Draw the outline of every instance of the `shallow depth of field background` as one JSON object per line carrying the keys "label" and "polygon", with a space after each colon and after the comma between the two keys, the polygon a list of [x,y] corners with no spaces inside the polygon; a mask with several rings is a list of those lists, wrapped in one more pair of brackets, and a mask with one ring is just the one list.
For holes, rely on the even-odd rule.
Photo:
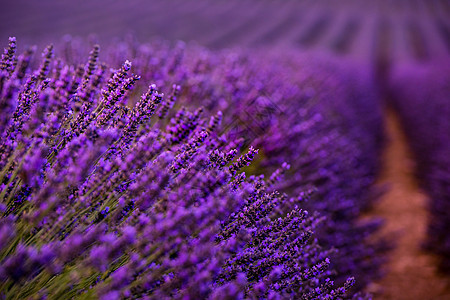
{"label": "shallow depth of field background", "polygon": [[[386,218],[385,234],[395,236],[399,245],[391,252],[385,278],[369,286],[369,291],[374,293],[376,299],[450,299],[450,279],[437,270],[435,257],[420,247],[426,233],[429,214],[426,209],[429,196],[420,186],[420,176],[416,176],[417,164],[429,164],[432,159],[422,161],[420,149],[421,139],[433,136],[433,132],[416,134],[418,129],[411,127],[416,115],[422,117],[422,124],[433,124],[446,116],[433,115],[448,113],[450,96],[444,92],[450,90],[450,1],[444,0],[380,0],[366,1],[346,0],[342,1],[264,0],[194,0],[66,1],[33,0],[2,1],[0,12],[0,40],[5,47],[9,36],[17,36],[19,53],[29,45],[38,45],[38,52],[49,43],[62,43],[70,36],[87,40],[91,43],[98,42],[102,47],[113,46],[118,40],[133,39],[143,43],[163,39],[175,42],[179,40],[207,47],[213,50],[231,48],[278,51],[282,53],[298,52],[319,57],[328,57],[349,61],[369,70],[379,91],[379,100],[385,109],[387,142],[378,182],[387,191],[369,214]],[[449,100],[446,107],[425,114],[426,108],[433,105],[433,92],[440,93]],[[418,97],[426,103],[417,109],[409,107],[409,97]],[[443,131],[430,145],[449,143],[438,139],[450,139],[450,132]],[[428,84],[434,77],[444,84]],[[406,106],[412,113],[402,114]],[[448,123],[442,125],[437,129],[448,128]]]}

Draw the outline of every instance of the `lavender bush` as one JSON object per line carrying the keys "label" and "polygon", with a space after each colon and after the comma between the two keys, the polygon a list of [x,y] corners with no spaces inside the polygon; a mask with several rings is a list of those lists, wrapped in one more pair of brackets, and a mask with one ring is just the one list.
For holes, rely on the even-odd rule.
{"label": "lavender bush", "polygon": [[450,271],[450,239],[448,235],[448,228],[450,228],[450,162],[448,154],[450,150],[450,142],[449,138],[450,130],[450,88],[449,79],[450,61],[443,61],[439,64],[405,66],[394,71],[391,80],[390,92],[394,105],[400,116],[417,162],[416,172],[424,189],[430,196],[431,200],[428,204],[431,214],[429,222],[426,247],[442,257],[442,266],[444,270]]}
{"label": "lavender bush", "polygon": [[[54,58],[53,47],[47,47],[39,64],[32,58],[35,48],[31,48],[16,58],[15,40],[11,39],[1,63],[1,201],[2,205],[0,262],[1,290],[5,297],[102,297],[109,299],[124,297],[177,298],[268,298],[335,299],[350,297],[376,277],[382,259],[383,244],[370,238],[379,225],[379,221],[359,222],[360,213],[371,203],[369,187],[373,181],[381,138],[380,114],[368,79],[357,68],[315,63],[315,69],[305,67],[305,60],[291,60],[264,53],[250,55],[240,51],[214,53],[180,43],[172,47],[164,41],[142,46],[132,40],[105,51],[109,65],[123,65],[119,70],[110,70],[107,65],[99,62],[99,47],[94,45],[87,63],[82,61],[84,45],[69,40],[58,57]],[[357,276],[356,286],[348,292],[353,283],[352,274]],[[319,213],[309,214],[299,206]],[[128,58],[133,59],[133,76]],[[333,289],[333,280],[341,287]],[[213,115],[208,122],[203,115]]]}

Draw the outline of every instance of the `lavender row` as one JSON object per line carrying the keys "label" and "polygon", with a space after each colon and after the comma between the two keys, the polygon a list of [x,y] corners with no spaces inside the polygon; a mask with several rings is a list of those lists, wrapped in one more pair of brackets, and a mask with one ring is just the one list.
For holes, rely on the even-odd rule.
{"label": "lavender row", "polygon": [[430,197],[428,207],[431,214],[429,220],[426,247],[442,257],[441,265],[446,271],[450,270],[450,238],[447,233],[450,226],[450,161],[449,157],[450,149],[450,88],[449,79],[450,61],[442,61],[438,64],[402,66],[394,70],[391,80],[390,92],[393,103],[400,116],[417,162],[416,173],[424,189]]}
{"label": "lavender row", "polygon": [[[230,141],[245,137],[236,143],[245,146],[253,141],[263,152],[263,157],[250,172],[263,166],[267,176],[285,158],[295,166],[288,171],[290,180],[276,187],[293,194],[306,188],[318,189],[306,205],[313,210],[317,210],[330,218],[318,229],[321,243],[339,250],[332,268],[338,270],[334,277],[340,280],[353,272],[367,275],[358,279],[361,288],[376,275],[378,259],[375,245],[363,242],[376,229],[376,223],[356,224],[360,211],[369,204],[365,199],[368,187],[373,179],[378,141],[370,136],[377,136],[378,122],[377,108],[370,99],[372,90],[364,86],[357,89],[345,89],[348,80],[353,80],[356,85],[361,83],[354,74],[342,79],[326,66],[318,66],[319,74],[312,73],[303,68],[301,74],[287,61],[279,59],[273,64],[261,64],[261,60],[252,60],[250,56],[233,53],[212,54],[204,50],[187,51],[181,43],[173,49],[163,42],[148,46],[133,46],[129,43],[108,52],[108,60],[114,63],[125,55],[133,57],[136,67],[143,76],[155,82],[171,95],[161,107],[160,116],[164,116],[174,104],[190,106],[203,105],[209,111],[224,110],[224,133]],[[85,67],[80,65],[68,71],[73,82],[66,85],[73,94],[85,80]],[[139,90],[144,90],[135,77],[130,77],[125,85],[134,85],[134,89],[123,96],[122,103],[134,103]],[[116,113],[128,113],[117,110],[99,115],[101,126]],[[65,48],[67,61],[76,62],[76,49]],[[186,109],[178,107],[179,111],[171,116],[176,119],[186,115]],[[97,73],[107,72],[106,66],[100,66]],[[291,111],[292,107],[299,107],[299,113],[294,115]],[[87,109],[80,106],[84,101],[77,98],[78,109]],[[172,87],[173,82],[178,82],[184,88]],[[348,178],[361,180],[348,185]],[[55,74],[61,73],[55,65]],[[356,113],[365,113],[363,119]],[[133,126],[125,131],[135,130]],[[48,67],[43,63],[44,72]],[[161,121],[162,126],[167,124]]]}
{"label": "lavender row", "polygon": [[32,49],[16,57],[16,40],[12,38],[2,57],[0,95],[1,118],[0,203],[0,286],[1,296],[9,299],[38,298],[86,298],[99,297],[103,299],[136,298],[159,299],[173,298],[194,299],[262,299],[338,299],[343,298],[355,281],[349,277],[342,286],[335,287],[330,279],[333,274],[329,258],[333,250],[320,246],[314,232],[323,218],[300,208],[308,192],[291,197],[274,189],[290,166],[284,162],[271,176],[246,175],[242,170],[250,165],[259,152],[252,147],[241,153],[245,141],[220,134],[220,124],[227,114],[218,111],[207,119],[203,108],[171,107],[185,97],[178,85],[172,86],[172,93],[166,96],[153,83],[138,97],[140,77],[130,73],[136,69],[127,60],[118,70],[109,70],[106,65],[99,63],[99,47],[95,45],[86,64],[76,67],[54,57],[52,46],[46,48],[39,66],[32,69]]}

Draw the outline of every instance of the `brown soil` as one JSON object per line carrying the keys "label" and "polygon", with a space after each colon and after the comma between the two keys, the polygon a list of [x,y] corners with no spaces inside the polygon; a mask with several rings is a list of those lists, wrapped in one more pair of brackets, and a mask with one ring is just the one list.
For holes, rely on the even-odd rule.
{"label": "brown soil", "polygon": [[407,146],[406,138],[401,130],[398,119],[392,112],[388,110],[386,120],[386,131],[388,138],[387,145],[383,155],[383,168],[378,181],[379,185],[388,185],[389,189],[374,208],[372,215],[385,218],[386,222],[382,234],[394,235],[396,246],[391,252],[386,270],[387,274],[382,280],[372,285],[369,289],[375,294],[374,299],[416,300],[439,300],[450,299],[450,278],[440,274],[437,270],[437,258],[421,249],[421,242],[425,239],[428,214],[426,208],[427,197],[420,189],[416,180],[413,175],[414,166],[410,151]]}

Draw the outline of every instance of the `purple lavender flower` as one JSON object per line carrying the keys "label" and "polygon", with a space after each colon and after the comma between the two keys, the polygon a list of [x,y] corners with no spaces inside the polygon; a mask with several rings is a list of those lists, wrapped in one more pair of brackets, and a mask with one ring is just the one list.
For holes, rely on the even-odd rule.
{"label": "purple lavender flower", "polygon": [[[45,49],[40,67],[34,71],[27,62],[31,53],[20,56],[23,62],[16,65],[13,39],[2,58],[0,169],[0,201],[1,205],[0,240],[6,244],[0,248],[0,288],[6,297],[28,298],[32,295],[48,295],[56,298],[99,297],[105,299],[139,297],[153,299],[185,298],[200,299],[246,298],[251,299],[323,299],[351,297],[354,293],[349,273],[361,271],[361,266],[344,269],[345,265],[353,265],[355,258],[366,257],[371,245],[364,241],[376,226],[355,226],[355,219],[367,203],[359,203],[357,195],[371,184],[375,148],[369,155],[357,147],[376,147],[376,142],[364,135],[373,128],[377,129],[377,114],[365,123],[343,108],[342,118],[330,118],[341,108],[326,109],[327,105],[299,92],[298,80],[277,77],[280,66],[272,66],[239,54],[208,54],[204,51],[189,53],[193,60],[184,60],[188,48],[181,43],[173,50],[156,45],[137,49],[134,66],[117,52],[110,62],[113,66],[119,65],[113,59],[125,61],[118,70],[110,70],[99,62],[99,47],[95,45],[86,63],[76,65],[64,59],[56,59],[52,46]],[[296,102],[298,114],[274,115]],[[340,250],[355,251],[354,256],[335,254],[334,246]],[[356,174],[358,179],[351,187],[344,184]],[[149,58],[155,54],[152,70],[146,69]],[[317,192],[305,203],[307,192],[315,188]],[[343,100],[355,96],[340,90]],[[356,144],[355,137],[360,137],[369,144]],[[145,70],[141,76],[130,73],[135,70]],[[355,110],[363,108],[358,97]],[[361,122],[361,127],[353,128],[353,122]],[[229,124],[236,124],[235,128],[224,129]],[[289,76],[296,73],[286,67]],[[307,86],[312,78],[301,82]]]}

